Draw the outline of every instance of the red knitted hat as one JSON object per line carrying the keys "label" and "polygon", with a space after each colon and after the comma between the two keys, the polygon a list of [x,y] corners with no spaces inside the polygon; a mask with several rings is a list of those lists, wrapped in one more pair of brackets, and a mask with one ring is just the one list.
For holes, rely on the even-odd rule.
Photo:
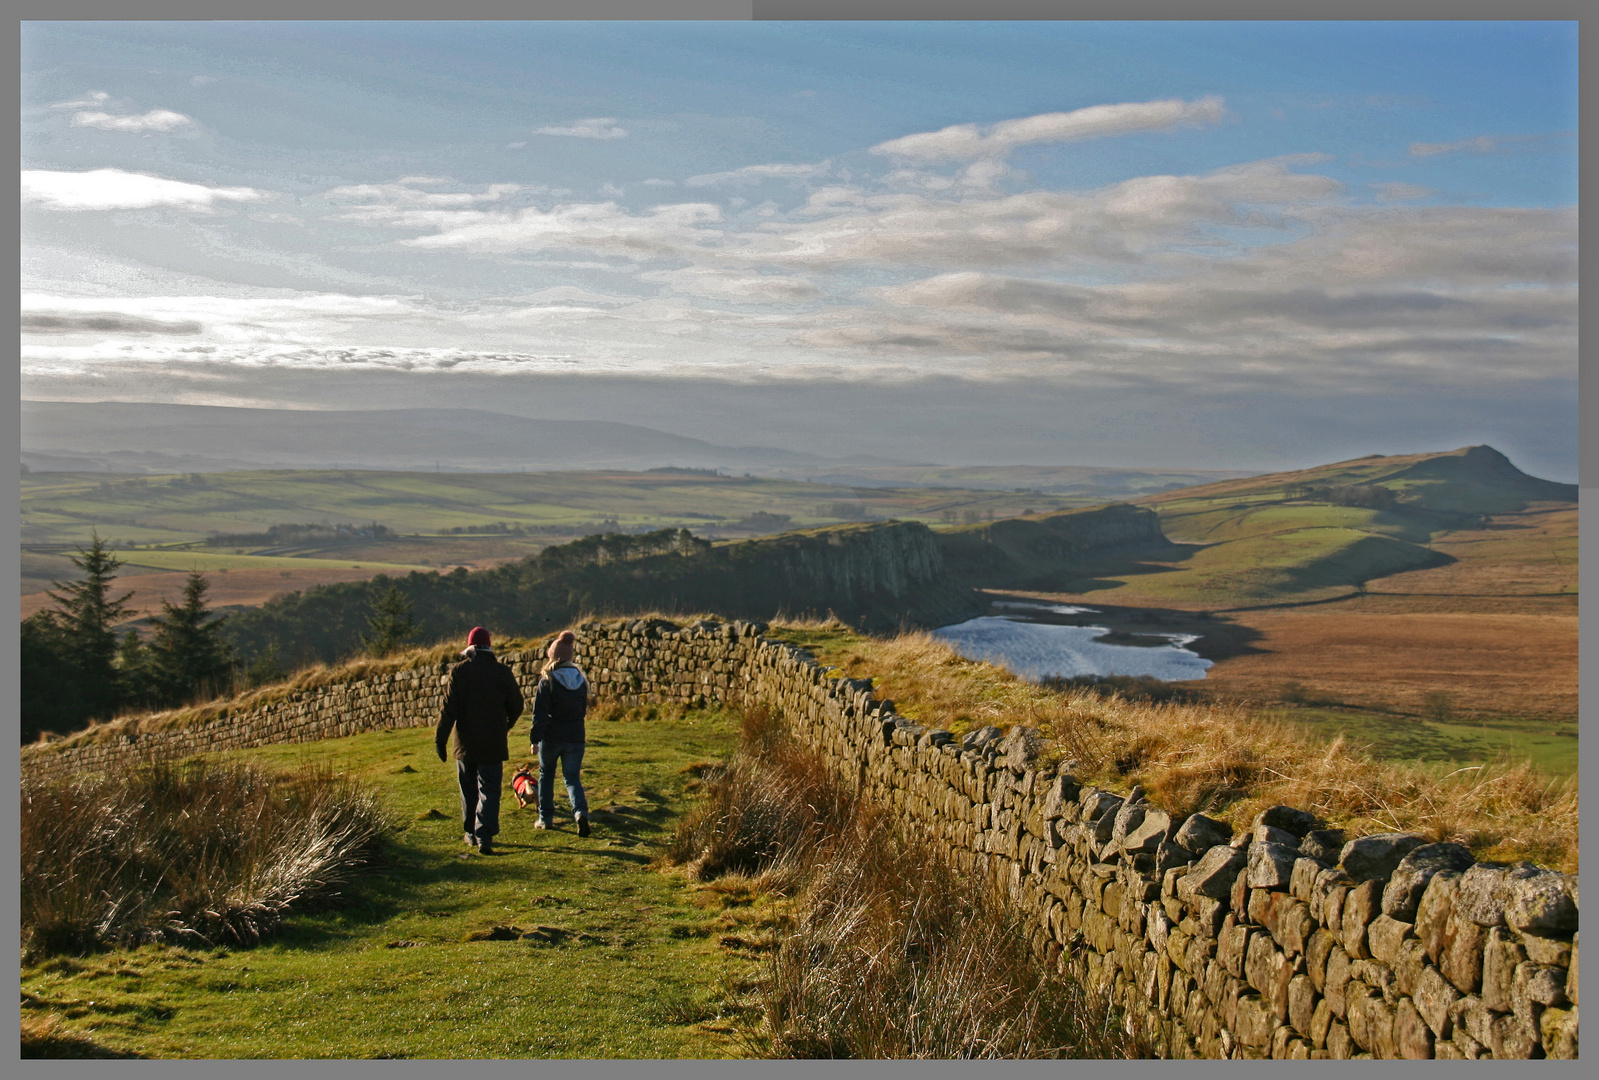
{"label": "red knitted hat", "polygon": [[575,653],[575,636],[571,630],[561,632],[550,644],[547,650],[548,659],[558,662],[571,661]]}
{"label": "red knitted hat", "polygon": [[491,640],[489,631],[482,627],[474,627],[469,633],[467,641],[469,647],[491,648]]}

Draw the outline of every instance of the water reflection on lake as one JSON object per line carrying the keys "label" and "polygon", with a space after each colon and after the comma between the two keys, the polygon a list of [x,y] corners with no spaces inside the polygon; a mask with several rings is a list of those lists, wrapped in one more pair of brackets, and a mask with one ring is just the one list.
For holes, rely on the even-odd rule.
{"label": "water reflection on lake", "polygon": [[[1023,614],[981,617],[935,630],[932,635],[949,644],[964,657],[1000,664],[1022,677],[1036,682],[1048,676],[1115,675],[1131,676],[1148,675],[1167,682],[1203,679],[1212,663],[1184,647],[1198,638],[1194,635],[1174,634],[1147,635],[1152,640],[1166,639],[1163,644],[1131,646],[1093,640],[1108,633],[1106,627],[1058,625],[1031,621]],[[1092,613],[1092,609],[1071,606],[1002,602],[996,605],[1016,610],[1033,609],[1054,614]]]}

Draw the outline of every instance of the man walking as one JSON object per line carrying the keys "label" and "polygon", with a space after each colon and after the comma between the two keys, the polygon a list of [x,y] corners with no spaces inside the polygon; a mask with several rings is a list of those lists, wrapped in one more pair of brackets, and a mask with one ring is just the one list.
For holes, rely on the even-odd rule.
{"label": "man walking", "polygon": [[511,670],[493,655],[489,631],[477,626],[470,632],[464,660],[450,669],[448,694],[436,730],[436,748],[441,761],[446,761],[446,744],[453,729],[465,842],[484,855],[492,855],[492,840],[499,830],[499,806],[504,764],[509,758],[508,733],[524,709],[524,699]]}
{"label": "man walking", "polygon": [[591,831],[586,798],[581,782],[580,772],[586,745],[585,719],[588,696],[588,685],[583,673],[572,660],[575,654],[575,635],[568,629],[560,633],[547,650],[547,659],[535,692],[531,738],[533,751],[537,754],[540,765],[538,828],[549,828],[553,822],[555,770],[559,761],[580,837],[588,837]]}

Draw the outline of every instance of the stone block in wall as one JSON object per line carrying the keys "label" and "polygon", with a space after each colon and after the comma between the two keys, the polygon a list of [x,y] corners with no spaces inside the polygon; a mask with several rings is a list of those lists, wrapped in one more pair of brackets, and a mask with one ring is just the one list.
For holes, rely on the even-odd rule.
{"label": "stone block in wall", "polygon": [[1366,935],[1367,928],[1379,913],[1383,881],[1379,879],[1368,878],[1349,891],[1342,904],[1340,935],[1341,944],[1352,959],[1362,959],[1369,956]]}
{"label": "stone block in wall", "polygon": [[1294,861],[1289,884],[1289,891],[1296,898],[1308,904],[1312,899],[1317,876],[1328,868],[1321,861],[1300,854]]}
{"label": "stone block in wall", "polygon": [[1394,1058],[1394,1010],[1377,991],[1357,984],[1350,989],[1347,1007],[1347,1020],[1351,1036],[1356,1044],[1376,1058]]}
{"label": "stone block in wall", "polygon": [[1480,996],[1488,1008],[1505,1012],[1512,1011],[1516,969],[1528,959],[1522,944],[1503,928],[1494,926],[1488,930],[1481,948]]}
{"label": "stone block in wall", "polygon": [[1578,1018],[1576,1009],[1549,1008],[1544,1010],[1540,1018],[1539,1025],[1542,1046],[1548,1059],[1578,1059]]}
{"label": "stone block in wall", "polygon": [[1273,893],[1272,920],[1269,931],[1280,946],[1290,955],[1304,954],[1310,938],[1317,928],[1315,921],[1310,915],[1308,904],[1287,894]]}
{"label": "stone block in wall", "polygon": [[1316,1002],[1309,1026],[1307,1030],[1312,1047],[1318,1050],[1325,1050],[1331,1026],[1335,1018],[1324,996]]}
{"label": "stone block in wall", "polygon": [[1449,1039],[1453,1033],[1453,1009],[1464,996],[1434,968],[1428,966],[1422,972],[1411,995],[1418,1012],[1438,1039]]}
{"label": "stone block in wall", "polygon": [[1572,968],[1574,952],[1574,940],[1524,931],[1521,935],[1521,941],[1527,953],[1527,959],[1534,963],[1552,965],[1564,968]]}
{"label": "stone block in wall", "polygon": [[1353,963],[1340,945],[1335,945],[1329,954],[1326,966],[1322,991],[1334,1013],[1340,1017],[1345,1017],[1347,1010],[1347,992],[1353,975]]}
{"label": "stone block in wall", "polygon": [[1580,933],[1573,935],[1571,958],[1568,965],[1567,990],[1568,996],[1574,1005],[1580,1005],[1578,978],[1579,974],[1579,957],[1580,949],[1579,945]]}
{"label": "stone block in wall", "polygon": [[1328,959],[1337,942],[1335,935],[1325,928],[1317,927],[1306,944],[1305,952],[1307,973],[1319,993],[1324,987]]}
{"label": "stone block in wall", "polygon": [[1558,967],[1524,962],[1516,967],[1513,977],[1512,1010],[1521,1015],[1532,1015],[1534,1005],[1545,1007],[1564,1007],[1570,1004],[1565,991],[1566,970]]}
{"label": "stone block in wall", "polygon": [[1302,837],[1315,828],[1317,822],[1314,815],[1306,811],[1283,805],[1278,805],[1263,810],[1256,815],[1251,824],[1251,829],[1264,826],[1288,832],[1297,838]]}
{"label": "stone block in wall", "polygon": [[1345,875],[1342,880],[1329,884],[1323,899],[1320,920],[1323,925],[1341,934],[1342,916],[1342,906],[1355,885]]}
{"label": "stone block in wall", "polygon": [[[1342,896],[1353,883],[1342,871],[1334,866],[1317,872],[1308,900],[1312,917],[1323,925],[1332,926],[1337,925],[1341,916],[1341,908]],[[1343,889],[1337,894],[1337,911],[1329,911],[1329,905],[1334,899],[1334,891],[1338,889]]]}
{"label": "stone block in wall", "polygon": [[1268,1049],[1277,1023],[1267,1003],[1257,994],[1250,993],[1240,996],[1236,1004],[1235,1024],[1230,1025],[1240,1043],[1258,1050]]}
{"label": "stone block in wall", "polygon": [[1401,921],[1385,914],[1377,917],[1370,925],[1367,932],[1368,947],[1372,957],[1388,965],[1392,966],[1399,953],[1400,945],[1413,930],[1413,924]]}
{"label": "stone block in wall", "polygon": [[1575,894],[1576,880],[1574,876],[1546,870],[1539,870],[1515,881],[1511,886],[1504,910],[1505,921],[1512,927],[1523,932],[1570,933],[1577,929],[1578,912]]}
{"label": "stone block in wall", "polygon": [[1431,960],[1436,963],[1445,945],[1448,921],[1454,910],[1459,883],[1462,877],[1462,872],[1445,870],[1437,873],[1430,880],[1418,905],[1416,920],[1416,933]]}
{"label": "stone block in wall", "polygon": [[1433,1058],[1433,1033],[1423,1020],[1411,999],[1403,998],[1395,1009],[1393,1027],[1394,1056],[1401,1059],[1416,1060],[1425,1060]]}
{"label": "stone block in wall", "polygon": [[1249,845],[1247,859],[1247,870],[1249,887],[1255,889],[1287,889],[1291,881],[1295,862],[1298,858],[1298,850],[1285,844],[1256,840]]}
{"label": "stone block in wall", "polygon": [[1441,949],[1436,962],[1439,969],[1458,989],[1467,994],[1476,994],[1481,986],[1484,946],[1488,930],[1464,914],[1457,906],[1445,923]]}
{"label": "stone block in wall", "polygon": [[1504,913],[1513,888],[1521,881],[1538,873],[1537,869],[1529,864],[1477,863],[1465,871],[1459,879],[1454,906],[1466,917],[1484,927],[1505,925]]}
{"label": "stone block in wall", "polygon": [[1393,959],[1390,963],[1401,994],[1409,996],[1415,993],[1423,972],[1431,966],[1420,942],[1413,936],[1407,936],[1402,941]]}
{"label": "stone block in wall", "polygon": [[1224,922],[1218,941],[1217,958],[1229,975],[1238,978],[1244,978],[1244,965],[1251,937],[1263,933],[1259,928],[1236,921],[1234,916],[1229,915]]}
{"label": "stone block in wall", "polygon": [[1420,846],[1407,853],[1394,870],[1384,891],[1382,909],[1384,914],[1403,921],[1414,922],[1425,891],[1433,877],[1441,871],[1463,872],[1473,865],[1473,859],[1468,849],[1457,843],[1441,843]]}
{"label": "stone block in wall", "polygon": [[1540,1016],[1502,1015],[1495,1014],[1490,1023],[1486,1044],[1496,1059],[1527,1059],[1542,1056]]}
{"label": "stone block in wall", "polygon": [[1296,974],[1290,979],[1287,989],[1287,1021],[1297,1032],[1308,1037],[1312,1030],[1312,1023],[1316,1007],[1321,1000],[1321,996],[1307,974]]}
{"label": "stone block in wall", "polygon": [[1247,855],[1238,849],[1219,844],[1209,849],[1177,883],[1177,896],[1186,902],[1200,896],[1218,900],[1228,899],[1235,881],[1246,865]]}
{"label": "stone block in wall", "polygon": [[[1121,807],[1124,800],[1113,793],[1095,788],[1084,788],[1080,796],[1081,817],[1082,822],[1097,823],[1107,815],[1111,815],[1113,824],[1115,812]],[[1105,838],[1109,838],[1108,831]]]}
{"label": "stone block in wall", "polygon": [[1187,907],[1187,912],[1180,921],[1187,931],[1194,935],[1214,940],[1219,933],[1228,909],[1222,902],[1205,897],[1195,897]]}
{"label": "stone block in wall", "polygon": [[1153,854],[1169,839],[1174,830],[1172,817],[1166,812],[1145,806],[1141,821],[1135,826],[1130,828],[1119,842],[1120,849],[1131,854],[1146,853]]}
{"label": "stone block in wall", "polygon": [[1369,836],[1349,841],[1340,852],[1340,863],[1347,874],[1357,882],[1376,880],[1386,881],[1404,858],[1413,850],[1426,844],[1426,838],[1413,834],[1394,833]]}
{"label": "stone block in wall", "polygon": [[1227,844],[1234,833],[1230,825],[1202,814],[1193,814],[1186,819],[1173,837],[1174,842],[1194,852],[1202,853],[1219,844]]}

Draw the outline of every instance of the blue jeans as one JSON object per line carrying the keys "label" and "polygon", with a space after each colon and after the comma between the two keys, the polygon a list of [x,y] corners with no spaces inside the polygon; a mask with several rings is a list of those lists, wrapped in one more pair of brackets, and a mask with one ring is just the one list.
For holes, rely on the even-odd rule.
{"label": "blue jeans", "polygon": [[492,839],[499,831],[499,811],[503,773],[503,763],[498,761],[472,762],[457,760],[458,777],[462,806],[463,834],[471,834],[479,844]]}
{"label": "blue jeans", "polygon": [[559,760],[570,803],[574,814],[587,815],[588,806],[580,778],[581,765],[586,747],[586,743],[557,743],[545,741],[537,745],[540,768],[539,817],[546,822],[553,820],[554,810],[554,784],[556,768]]}

